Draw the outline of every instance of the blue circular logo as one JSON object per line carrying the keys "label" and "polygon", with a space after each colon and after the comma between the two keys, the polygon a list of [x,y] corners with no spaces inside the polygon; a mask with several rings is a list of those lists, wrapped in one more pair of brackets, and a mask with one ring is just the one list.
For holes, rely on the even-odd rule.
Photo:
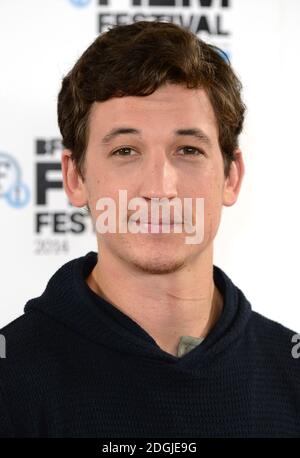
{"label": "blue circular logo", "polygon": [[11,206],[15,208],[20,208],[24,206],[28,203],[30,197],[30,193],[28,188],[26,184],[24,183],[19,183],[10,188],[6,196],[7,201],[10,205]]}
{"label": "blue circular logo", "polygon": [[0,198],[4,198],[9,205],[15,208],[20,208],[25,206],[29,202],[30,198],[30,192],[28,187],[22,180],[22,176],[21,169],[18,163],[14,157],[6,153],[0,152]]}
{"label": "blue circular logo", "polygon": [[79,7],[84,7],[88,5],[91,1],[92,0],[70,0],[70,1],[74,6]]}

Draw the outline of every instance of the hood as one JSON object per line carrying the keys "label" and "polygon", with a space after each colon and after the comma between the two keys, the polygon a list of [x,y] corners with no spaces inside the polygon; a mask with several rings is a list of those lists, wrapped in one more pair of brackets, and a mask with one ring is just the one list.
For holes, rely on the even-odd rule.
{"label": "hood", "polygon": [[107,301],[97,295],[90,289],[85,280],[97,262],[98,256],[97,252],[89,252],[85,256],[69,261],[56,271],[49,281],[42,295],[27,302],[24,309],[25,313],[36,311],[45,314],[51,319],[63,324],[85,338],[101,345],[120,352],[133,354],[147,358],[157,359],[186,367],[198,367],[223,354],[243,337],[252,312],[250,304],[242,292],[219,267],[213,265],[213,275],[214,281],[223,297],[223,310],[218,320],[200,345],[182,357],[173,356],[160,348],[152,337],[136,322]]}

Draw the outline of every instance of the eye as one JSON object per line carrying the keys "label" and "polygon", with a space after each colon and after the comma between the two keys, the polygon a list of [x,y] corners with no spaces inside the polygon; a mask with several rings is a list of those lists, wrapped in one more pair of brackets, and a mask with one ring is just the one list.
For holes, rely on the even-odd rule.
{"label": "eye", "polygon": [[186,155],[194,156],[203,155],[204,153],[203,151],[197,148],[190,146],[185,146],[179,149],[186,151],[184,152],[188,153],[183,155],[187,156]]}
{"label": "eye", "polygon": [[134,150],[133,149],[129,147],[124,147],[120,148],[112,153],[112,155],[118,156],[117,155],[125,157],[123,156],[130,156],[130,152]]}
{"label": "eye", "polygon": [[[187,154],[182,154],[185,156],[197,156],[202,155],[205,153],[203,151],[197,148],[190,146],[185,146],[180,148],[180,150],[182,150]],[[122,147],[112,153],[112,155],[117,156],[128,157],[133,155],[130,153],[135,151],[130,147]]]}

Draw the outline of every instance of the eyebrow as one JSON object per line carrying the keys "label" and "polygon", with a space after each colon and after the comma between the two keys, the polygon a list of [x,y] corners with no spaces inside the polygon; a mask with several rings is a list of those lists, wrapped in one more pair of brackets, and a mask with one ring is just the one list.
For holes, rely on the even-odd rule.
{"label": "eyebrow", "polygon": [[126,127],[119,127],[113,129],[107,134],[103,137],[102,142],[104,144],[106,144],[110,142],[116,137],[123,134],[135,134],[140,136],[141,135],[141,131],[134,128]]}
{"label": "eyebrow", "polygon": [[[186,129],[178,129],[173,131],[175,136],[191,136],[210,146],[212,143],[210,139],[207,135],[202,129],[198,128],[188,128]],[[111,142],[115,138],[120,135],[129,134],[133,134],[141,136],[141,131],[137,129],[129,127],[118,127],[113,129],[104,136],[102,140],[102,144],[107,144]]]}
{"label": "eyebrow", "polygon": [[194,137],[202,142],[207,144],[209,146],[213,145],[209,137],[202,129],[198,128],[189,128],[187,129],[178,129],[174,131],[174,134],[178,136],[190,136]]}

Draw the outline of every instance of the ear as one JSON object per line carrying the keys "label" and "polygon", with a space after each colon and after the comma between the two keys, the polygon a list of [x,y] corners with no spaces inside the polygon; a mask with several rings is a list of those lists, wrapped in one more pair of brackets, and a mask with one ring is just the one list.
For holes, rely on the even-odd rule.
{"label": "ear", "polygon": [[230,168],[228,176],[226,177],[223,192],[223,205],[228,206],[233,205],[236,201],[238,197],[242,181],[245,171],[244,163],[241,150],[236,148],[235,153],[235,158],[232,162]]}
{"label": "ear", "polygon": [[62,157],[61,161],[63,178],[64,189],[68,197],[71,204],[77,207],[82,207],[87,204],[87,194],[85,185],[82,178],[79,173],[71,156],[71,151],[65,148],[62,153]]}

